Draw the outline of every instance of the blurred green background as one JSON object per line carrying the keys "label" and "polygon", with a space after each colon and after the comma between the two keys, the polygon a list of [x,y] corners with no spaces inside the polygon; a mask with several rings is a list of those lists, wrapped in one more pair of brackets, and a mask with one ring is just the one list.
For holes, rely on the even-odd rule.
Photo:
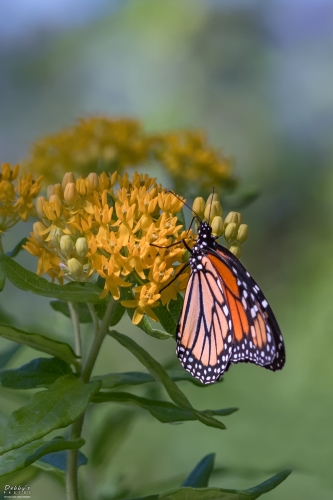
{"label": "blurred green background", "polygon": [[[333,5],[329,0],[215,0],[121,0],[71,0],[14,2],[3,0],[0,27],[1,100],[0,129],[1,161],[14,163],[27,156],[30,143],[42,135],[72,124],[79,117],[98,113],[139,118],[150,132],[190,127],[204,129],[212,143],[234,157],[242,188],[258,188],[261,196],[241,213],[250,227],[250,238],[243,251],[243,261],[267,295],[278,319],[286,341],[287,363],[283,372],[273,373],[251,365],[237,365],[226,374],[223,384],[202,389],[181,385],[195,407],[202,408],[240,407],[240,412],[224,419],[228,429],[222,432],[194,422],[175,426],[161,424],[143,413],[132,427],[124,444],[110,462],[104,483],[98,488],[111,494],[115,482],[122,481],[142,493],[159,492],[153,485],[176,475],[180,482],[205,454],[215,451],[221,472],[212,479],[211,485],[233,488],[249,487],[285,468],[295,470],[288,480],[266,497],[272,499],[324,500],[333,498],[333,390],[333,307],[332,224],[333,202],[333,151],[332,147],[333,97],[332,89]],[[39,331],[64,339],[71,325],[49,307],[48,300],[18,291],[7,284],[6,294],[2,294],[2,309],[15,316],[19,307],[18,324],[27,328],[35,325],[40,316]],[[111,339],[107,338],[95,373],[141,369],[136,361]],[[160,361],[168,362],[175,357],[173,342],[162,342],[146,336],[124,321],[119,331],[130,334]],[[63,497],[62,491],[54,479],[38,478],[32,485],[32,500]],[[9,250],[31,228],[23,225],[5,237],[5,249]],[[6,415],[20,403],[1,390],[1,410]],[[36,355],[27,349],[13,359],[10,366],[19,366]],[[85,427],[85,436],[98,430],[99,419],[90,418]],[[18,260],[34,270],[37,262],[25,255]],[[159,181],[167,180],[159,171]],[[0,348],[10,344],[2,340]]]}

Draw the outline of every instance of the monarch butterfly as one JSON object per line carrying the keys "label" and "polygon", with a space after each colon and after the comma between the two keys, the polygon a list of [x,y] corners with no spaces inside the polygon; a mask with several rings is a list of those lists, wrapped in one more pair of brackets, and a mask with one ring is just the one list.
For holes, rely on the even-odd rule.
{"label": "monarch butterfly", "polygon": [[183,243],[191,255],[188,264],[191,268],[191,274],[186,288],[183,307],[180,316],[177,329],[177,355],[183,367],[204,384],[216,383],[225,371],[233,364],[241,362],[251,362],[273,371],[282,369],[285,363],[285,351],[283,338],[274,315],[262,291],[237,258],[226,248],[218,244],[209,224],[196,216],[199,222],[197,240],[192,250],[183,239]]}

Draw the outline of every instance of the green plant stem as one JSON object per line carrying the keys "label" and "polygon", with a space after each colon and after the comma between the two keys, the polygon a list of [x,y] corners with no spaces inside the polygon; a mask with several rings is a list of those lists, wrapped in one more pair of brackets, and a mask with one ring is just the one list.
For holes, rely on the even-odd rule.
{"label": "green plant stem", "polygon": [[[68,305],[73,326],[74,338],[75,354],[81,358],[82,358],[82,345],[80,327],[78,311],[77,304],[76,304],[72,302],[68,302]],[[81,374],[82,359],[80,359],[78,363],[78,366],[77,371],[80,376],[80,372]]]}
{"label": "green plant stem", "polygon": [[89,303],[87,303],[88,308],[92,318],[95,330],[95,335],[96,335],[99,329],[99,320],[98,318],[93,304]]}
{"label": "green plant stem", "polygon": [[117,303],[113,298],[111,298],[102,321],[96,333],[87,361],[82,373],[81,379],[83,382],[88,383],[94,366],[102,344],[106,334],[107,333],[111,318],[115,310]]}
{"label": "green plant stem", "polygon": [[[81,379],[83,383],[88,383],[102,344],[109,327],[111,318],[116,306],[116,301],[112,298],[111,298],[100,326],[96,316],[95,329],[95,335],[87,361],[81,374]],[[66,478],[67,500],[79,500],[78,479],[78,450],[69,450],[68,452]],[[85,413],[83,414],[72,424],[70,438],[74,440],[80,437],[81,435]],[[74,335],[78,324],[78,315],[71,312],[72,321],[73,321]],[[77,331],[79,332],[79,326]]]}

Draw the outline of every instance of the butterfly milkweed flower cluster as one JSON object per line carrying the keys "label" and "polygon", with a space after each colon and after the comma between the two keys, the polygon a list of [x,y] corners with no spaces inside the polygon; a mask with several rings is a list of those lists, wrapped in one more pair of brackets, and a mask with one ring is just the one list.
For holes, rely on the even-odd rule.
{"label": "butterfly milkweed flower cluster", "polygon": [[37,141],[31,148],[30,158],[25,161],[24,165],[27,171],[35,171],[42,174],[48,182],[59,182],[58,171],[62,175],[67,171],[72,171],[76,174],[84,176],[95,170],[99,174],[103,171],[117,171],[121,175],[130,167],[138,168],[143,165],[158,166],[169,173],[175,189],[180,192],[192,195],[199,190],[209,193],[212,185],[217,185],[226,190],[232,190],[237,184],[231,159],[226,157],[223,152],[211,146],[208,142],[204,133],[199,131],[187,130],[175,132],[154,134],[145,132],[139,121],[126,118],[113,119],[108,117],[98,116],[78,120],[78,123],[55,134],[44,137]]}
{"label": "butterfly milkweed flower cluster", "polygon": [[40,192],[42,180],[42,175],[34,180],[32,173],[25,174],[19,176],[20,167],[17,165],[13,167],[7,163],[3,163],[0,176],[0,236],[14,226],[21,220],[25,222],[32,216],[36,215],[34,204],[34,200]]}
{"label": "butterfly milkweed flower cluster", "polygon": [[[65,174],[62,183],[48,186],[47,195],[38,197],[36,201],[36,210],[40,220],[34,223],[32,233],[25,246],[30,253],[38,258],[37,274],[49,274],[52,279],[63,283],[65,279],[83,282],[95,279],[99,275],[104,281],[103,297],[110,293],[115,300],[121,300],[124,307],[135,308],[132,323],[138,324],[146,313],[153,320],[158,320],[153,310],[160,302],[165,305],[177,297],[177,293],[185,290],[190,271],[189,267],[181,271],[188,258],[186,250],[181,240],[186,238],[190,245],[195,236],[192,231],[186,231],[178,217],[185,200],[169,192],[148,175],[135,173],[131,178],[126,174],[91,173],[85,178],[77,178],[70,172]],[[209,208],[213,229],[219,237],[233,222],[223,222],[221,205],[216,194],[212,205],[210,196],[201,216],[207,216]],[[196,199],[194,208],[205,203],[203,199]],[[170,285],[161,291],[171,281]]]}

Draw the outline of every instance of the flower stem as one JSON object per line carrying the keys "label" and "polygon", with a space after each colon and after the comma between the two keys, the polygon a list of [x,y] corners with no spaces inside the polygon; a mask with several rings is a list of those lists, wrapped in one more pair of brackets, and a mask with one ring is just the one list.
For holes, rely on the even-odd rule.
{"label": "flower stem", "polygon": [[[81,358],[82,358],[82,344],[81,337],[79,318],[78,312],[78,308],[77,304],[72,302],[68,302],[68,305],[73,326],[74,338],[75,350],[75,354]],[[77,372],[78,372],[79,376],[81,372],[82,360],[82,359],[81,359],[78,364]]]}
{"label": "flower stem", "polygon": [[[95,326],[95,335],[88,358],[80,377],[82,382],[88,383],[102,344],[109,327],[111,318],[117,304],[115,300],[111,298],[100,326],[96,317],[94,322]],[[79,500],[78,479],[78,450],[69,450],[68,452],[66,480],[67,500]],[[74,332],[75,342],[75,346],[79,351],[81,353],[80,331],[77,311],[71,302],[69,304]],[[72,424],[70,438],[72,440],[79,438],[81,435],[84,418],[85,414],[83,414]],[[90,308],[91,312],[96,312]]]}

